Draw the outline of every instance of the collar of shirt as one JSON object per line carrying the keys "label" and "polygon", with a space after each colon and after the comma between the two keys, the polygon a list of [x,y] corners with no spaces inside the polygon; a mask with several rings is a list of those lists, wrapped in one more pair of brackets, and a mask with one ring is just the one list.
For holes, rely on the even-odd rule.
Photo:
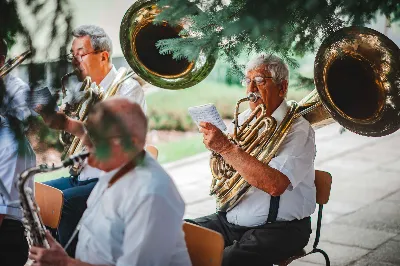
{"label": "collar of shirt", "polygon": [[278,125],[281,123],[285,116],[289,108],[287,103],[284,99],[281,104],[278,107],[272,114],[271,116],[276,120]]}
{"label": "collar of shirt", "polygon": [[108,88],[111,84],[115,78],[117,74],[117,71],[114,64],[109,72],[100,83],[99,85],[105,90],[109,89]]}

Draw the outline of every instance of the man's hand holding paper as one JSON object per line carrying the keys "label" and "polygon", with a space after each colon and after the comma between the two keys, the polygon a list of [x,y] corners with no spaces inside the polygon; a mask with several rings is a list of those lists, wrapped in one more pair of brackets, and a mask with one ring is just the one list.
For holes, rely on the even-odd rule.
{"label": "man's hand holding paper", "polygon": [[216,108],[215,105],[210,103],[211,104],[207,104],[198,106],[191,107],[187,110],[198,127],[200,122],[208,122],[212,124],[218,128],[222,131],[225,131],[227,128]]}

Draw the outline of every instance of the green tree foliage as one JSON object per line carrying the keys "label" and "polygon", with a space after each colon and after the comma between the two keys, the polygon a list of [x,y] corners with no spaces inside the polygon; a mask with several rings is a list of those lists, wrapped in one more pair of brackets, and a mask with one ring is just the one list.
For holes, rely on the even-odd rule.
{"label": "green tree foliage", "polygon": [[386,16],[390,22],[396,22],[400,20],[400,1],[396,0],[246,0],[231,0],[229,4],[227,0],[161,0],[157,3],[160,7],[169,6],[157,17],[157,21],[166,20],[173,24],[177,24],[184,20],[189,22],[190,26],[179,33],[190,37],[177,39],[160,40],[157,44],[162,54],[172,53],[175,59],[186,58],[194,60],[201,50],[208,55],[213,53],[223,57],[237,70],[242,68],[237,59],[243,53],[248,54],[252,52],[274,53],[280,56],[293,67],[297,66],[294,56],[302,56],[308,52],[314,52],[320,40],[342,27],[352,25],[364,25],[375,19],[378,14]]}

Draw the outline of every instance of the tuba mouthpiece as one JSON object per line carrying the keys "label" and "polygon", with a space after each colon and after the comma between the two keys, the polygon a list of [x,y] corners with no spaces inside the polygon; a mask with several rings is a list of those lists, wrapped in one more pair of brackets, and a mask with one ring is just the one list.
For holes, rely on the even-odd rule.
{"label": "tuba mouthpiece", "polygon": [[260,94],[256,92],[251,92],[253,93],[249,93],[247,96],[248,100],[252,102],[256,102],[260,97],[261,99],[261,95]]}

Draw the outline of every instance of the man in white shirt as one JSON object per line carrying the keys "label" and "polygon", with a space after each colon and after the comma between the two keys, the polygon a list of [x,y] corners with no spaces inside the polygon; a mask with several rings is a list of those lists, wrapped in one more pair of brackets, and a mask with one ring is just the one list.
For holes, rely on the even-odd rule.
{"label": "man in white shirt", "polygon": [[[3,184],[2,188],[7,191],[0,191],[0,264],[5,266],[10,265],[24,265],[28,256],[28,244],[24,232],[24,228],[21,222],[22,216],[22,211],[19,204],[19,193],[15,183],[20,173],[26,169],[36,165],[36,158],[29,142],[25,136],[25,130],[24,123],[31,114],[26,97],[30,89],[28,85],[20,79],[8,73],[0,82],[2,83],[1,95],[3,96],[0,102],[0,180]],[[4,65],[7,54],[7,47],[5,41],[0,38],[0,68]],[[33,183],[31,180],[27,185],[33,188]],[[10,198],[5,197],[9,194]]]}
{"label": "man in white shirt", "polygon": [[[275,157],[267,164],[262,163],[228,140],[226,136],[216,127],[209,123],[201,122],[200,124],[204,139],[204,143],[207,148],[221,155],[227,164],[231,165],[252,187],[233,209],[227,212],[220,212],[207,216],[188,221],[218,231],[224,236],[225,242],[223,265],[264,265],[271,265],[289,257],[302,249],[308,242],[311,232],[310,215],[314,212],[316,204],[316,192],[314,182],[314,160],[316,152],[314,132],[309,123],[302,116],[295,120]],[[240,126],[260,103],[264,103],[267,107],[267,116],[272,116],[280,125],[289,108],[285,100],[288,87],[288,69],[281,59],[273,55],[265,56],[261,55],[248,63],[246,70],[245,83],[247,87],[246,93],[257,93],[261,96],[255,103],[250,102],[250,108],[239,115],[238,122]],[[232,127],[229,132],[234,132]]]}
{"label": "man in white shirt", "polygon": [[[105,90],[110,86],[117,74],[117,70],[112,63],[112,44],[111,40],[104,30],[98,26],[88,25],[84,25],[75,29],[72,33],[74,37],[69,58],[77,74],[79,81],[83,81],[88,76]],[[64,202],[60,224],[58,230],[58,239],[62,245],[66,244],[83,213],[86,207],[86,202],[102,171],[85,164],[81,172],[77,175],[71,172],[71,177],[64,177],[46,182],[46,184],[59,189],[63,191],[64,197]],[[127,79],[122,85],[116,95],[128,97],[139,104],[142,108],[146,113],[146,104],[143,90],[137,81],[133,79]],[[69,119],[60,123],[53,123],[48,126],[62,130],[67,131],[76,136],[79,132],[80,127],[75,125],[80,121]],[[80,82],[74,91],[68,92],[66,99],[67,101],[76,97],[80,98],[77,94],[81,84]],[[76,239],[67,252],[73,257],[76,243]]]}
{"label": "man in white shirt", "polygon": [[[37,266],[54,265],[63,266],[80,265],[155,266],[191,266],[182,228],[185,205],[171,178],[152,156],[144,151],[147,127],[147,120],[139,105],[127,99],[117,97],[113,97],[96,105],[90,112],[86,126],[87,130],[81,136],[86,144],[90,153],[88,161],[90,165],[106,172],[99,180],[88,200],[88,206],[82,218],[76,254],[76,259],[71,259],[49,233],[50,250],[32,246],[29,256]],[[106,153],[103,149],[105,145],[109,148]]]}

